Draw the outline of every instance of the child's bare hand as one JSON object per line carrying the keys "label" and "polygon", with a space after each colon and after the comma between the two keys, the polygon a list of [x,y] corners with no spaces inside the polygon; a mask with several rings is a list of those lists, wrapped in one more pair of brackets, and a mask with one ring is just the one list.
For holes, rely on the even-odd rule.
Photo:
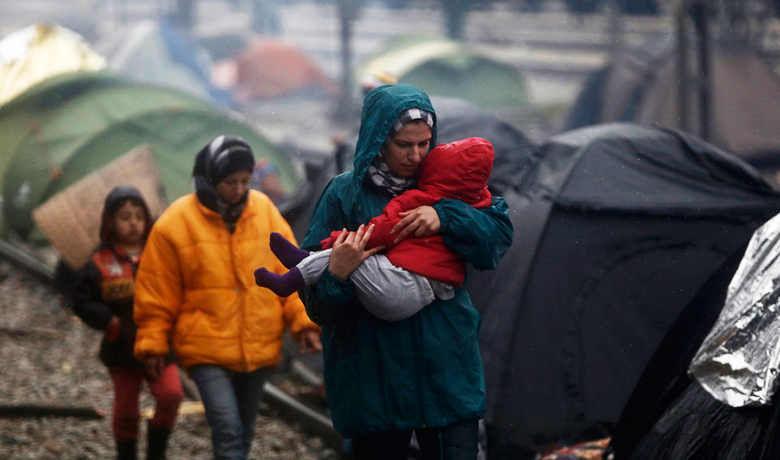
{"label": "child's bare hand", "polygon": [[363,261],[372,255],[382,250],[383,246],[376,247],[369,250],[364,250],[374,229],[373,225],[369,226],[367,231],[364,225],[361,225],[356,232],[348,232],[345,228],[334,242],[329,263],[329,270],[333,275],[342,280],[346,280],[351,273],[361,265]]}
{"label": "child's bare hand", "polygon": [[393,243],[397,243],[413,233],[417,237],[433,235],[439,232],[441,224],[438,214],[434,208],[430,206],[422,206],[412,210],[401,212],[398,215],[403,218],[393,228],[390,233],[397,235]]}
{"label": "child's bare hand", "polygon": [[112,316],[107,327],[104,332],[104,340],[110,343],[118,341],[120,337],[120,322],[118,316]]}
{"label": "child's bare hand", "polygon": [[154,378],[158,378],[162,376],[164,372],[165,366],[165,355],[156,355],[154,356],[150,356],[146,361],[146,370],[150,377]]}

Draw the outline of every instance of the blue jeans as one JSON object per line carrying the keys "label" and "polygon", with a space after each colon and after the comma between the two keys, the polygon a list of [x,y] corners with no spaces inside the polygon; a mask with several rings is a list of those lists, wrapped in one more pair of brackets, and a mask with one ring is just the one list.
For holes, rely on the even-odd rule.
{"label": "blue jeans", "polygon": [[192,380],[196,383],[204,405],[207,420],[211,429],[214,460],[247,460],[255,432],[255,424],[263,394],[264,385],[274,369],[269,367],[261,368],[249,373],[236,372],[217,365],[197,365],[189,370]]}

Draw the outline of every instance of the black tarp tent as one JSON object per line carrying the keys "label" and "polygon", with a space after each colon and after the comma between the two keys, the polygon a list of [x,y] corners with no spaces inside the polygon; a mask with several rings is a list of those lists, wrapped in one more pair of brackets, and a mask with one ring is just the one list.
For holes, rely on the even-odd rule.
{"label": "black tarp tent", "polygon": [[[595,71],[588,77],[563,126],[565,131],[599,123],[625,121],[650,126],[683,129],[681,119],[688,122],[688,132],[701,137],[700,106],[696,85],[689,83],[688,117],[680,116],[679,103],[680,81],[677,62],[678,50],[668,39],[651,41],[639,48],[615,54],[604,67]],[[710,107],[709,120],[711,143],[734,154],[768,174],[780,170],[780,131],[776,128],[780,122],[780,80],[771,63],[764,57],[748,50],[723,47],[716,47],[711,50]],[[688,72],[692,75],[696,73],[691,60]]]}
{"label": "black tarp tent", "polygon": [[528,157],[533,150],[534,146],[530,139],[522,132],[502,119],[492,112],[479,107],[464,99],[439,96],[431,96],[431,101],[437,113],[437,143],[446,143],[470,137],[481,137],[490,141],[495,150],[494,171],[493,177],[503,177],[502,171],[507,168],[511,168],[524,158]]}
{"label": "black tarp tent", "polygon": [[780,210],[780,196],[749,165],[703,141],[676,131],[643,127],[623,122],[579,129],[555,136],[515,164],[514,171],[504,169],[491,179],[508,202],[515,229],[514,243],[495,271],[469,271],[469,291],[482,316],[481,344],[487,385],[487,448],[489,459],[528,459],[551,443],[580,441],[608,436],[643,368],[669,326],[698,289],[721,263],[748,240],[754,229]]}
{"label": "black tarp tent", "polygon": [[[694,381],[688,374],[688,366],[705,338],[718,318],[725,301],[729,285],[739,265],[747,247],[747,242],[716,270],[674,321],[650,359],[626,403],[613,432],[610,447],[617,460],[629,458],[639,449],[640,444],[654,438],[647,435],[668,410],[674,410],[679,398]],[[751,417],[759,414],[765,421],[776,416],[776,404],[768,406],[749,408],[743,411]],[[762,459],[775,459],[780,445],[769,441],[770,448]],[[755,436],[755,430],[746,430],[742,434],[738,426],[733,431],[737,437]],[[704,441],[708,434],[706,428],[692,432]],[[678,447],[686,449],[690,446],[684,442]],[[778,437],[769,435],[774,439]]]}

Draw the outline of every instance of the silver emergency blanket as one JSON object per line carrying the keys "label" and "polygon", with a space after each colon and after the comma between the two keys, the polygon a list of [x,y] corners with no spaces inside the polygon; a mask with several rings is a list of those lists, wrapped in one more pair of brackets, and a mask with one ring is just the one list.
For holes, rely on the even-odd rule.
{"label": "silver emergency blanket", "polygon": [[689,371],[712,396],[732,407],[767,405],[777,388],[778,365],[780,358],[780,215],[776,215],[755,231],[737,270],[729,286],[723,309],[717,321],[690,364]]}

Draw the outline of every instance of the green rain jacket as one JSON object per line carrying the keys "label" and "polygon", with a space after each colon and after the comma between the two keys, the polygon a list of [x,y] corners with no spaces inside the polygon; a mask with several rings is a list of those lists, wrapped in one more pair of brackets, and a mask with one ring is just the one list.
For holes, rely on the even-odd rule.
{"label": "green rain jacket", "polygon": [[[446,426],[456,422],[483,418],[485,411],[485,385],[478,343],[479,316],[465,288],[455,288],[455,297],[445,301],[438,298],[412,317],[394,322],[383,321],[364,309],[357,300],[352,284],[338,279],[327,270],[317,284],[306,289],[304,300],[309,317],[322,328],[325,381],[333,425],[346,438],[382,431]],[[321,196],[302,245],[307,250],[320,250],[319,242],[334,231],[344,228],[353,231],[380,213],[392,197],[386,191],[376,188],[367,178],[368,168],[398,116],[406,109],[418,108],[435,113],[426,94],[413,86],[400,84],[379,87],[368,94],[364,103],[353,170],[333,178]],[[490,207],[478,210],[458,200],[442,199],[433,206],[441,221],[440,233],[447,244],[478,269],[493,269],[511,244],[513,233],[506,202],[495,196]],[[430,145],[435,145],[436,129]]]}

